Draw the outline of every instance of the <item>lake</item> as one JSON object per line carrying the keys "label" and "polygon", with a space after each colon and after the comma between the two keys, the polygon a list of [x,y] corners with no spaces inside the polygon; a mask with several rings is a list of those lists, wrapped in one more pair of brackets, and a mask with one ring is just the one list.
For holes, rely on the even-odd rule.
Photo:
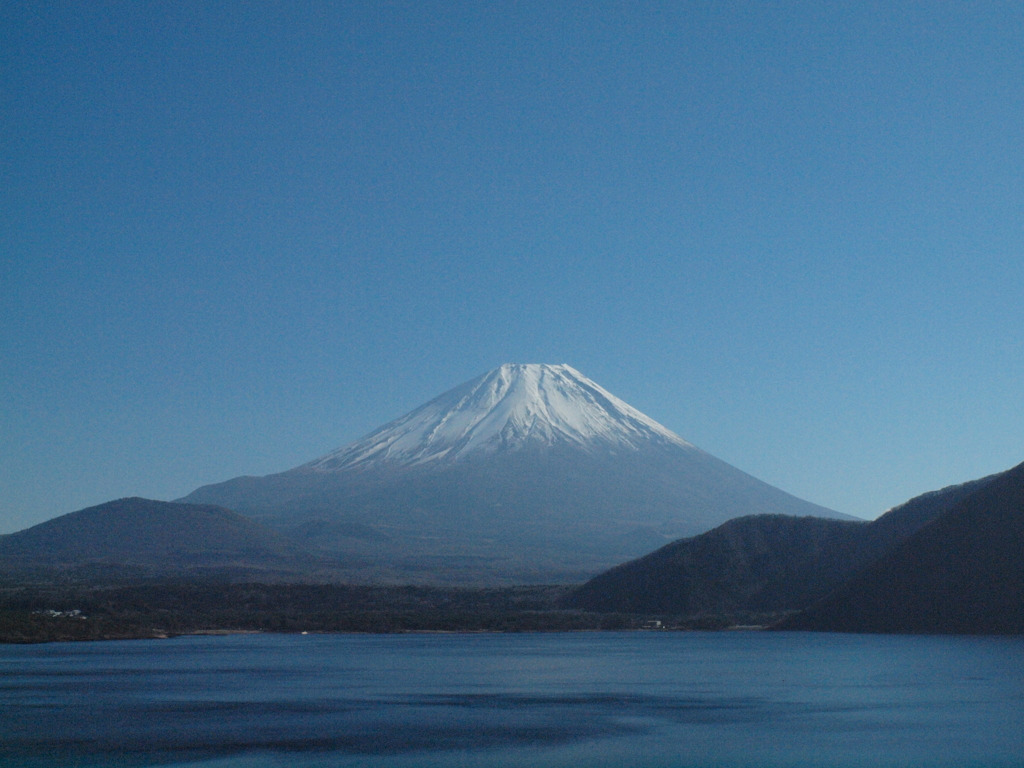
{"label": "lake", "polygon": [[499,766],[628,768],[703,766],[1024,766],[1024,638],[877,636],[800,633],[651,631],[626,633],[192,636],[167,640],[0,646],[0,766],[191,766],[209,768],[258,768],[352,766],[495,768]]}

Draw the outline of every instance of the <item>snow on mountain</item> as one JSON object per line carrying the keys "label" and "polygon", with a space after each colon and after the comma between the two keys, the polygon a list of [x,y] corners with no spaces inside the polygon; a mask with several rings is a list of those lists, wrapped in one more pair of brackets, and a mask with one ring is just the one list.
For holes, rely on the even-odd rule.
{"label": "snow on mountain", "polygon": [[427,463],[457,461],[475,452],[519,449],[527,445],[570,444],[583,449],[634,450],[651,443],[666,444],[695,451],[700,450],[618,398],[568,365],[505,364],[440,396],[361,439],[298,468],[307,471],[334,471],[380,463],[414,466]]}

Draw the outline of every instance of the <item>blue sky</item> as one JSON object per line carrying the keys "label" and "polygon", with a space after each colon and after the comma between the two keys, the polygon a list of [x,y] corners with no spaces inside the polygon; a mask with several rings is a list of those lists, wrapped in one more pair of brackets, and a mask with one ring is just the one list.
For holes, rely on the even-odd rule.
{"label": "blue sky", "polygon": [[455,3],[22,3],[0,6],[0,532],[128,494],[169,499],[231,476],[282,471],[345,443],[503,361],[568,363],[695,444],[786,491],[841,511],[870,518],[915,494],[1024,462],[1024,172],[1024,8],[1015,3],[567,3],[531,2]]}

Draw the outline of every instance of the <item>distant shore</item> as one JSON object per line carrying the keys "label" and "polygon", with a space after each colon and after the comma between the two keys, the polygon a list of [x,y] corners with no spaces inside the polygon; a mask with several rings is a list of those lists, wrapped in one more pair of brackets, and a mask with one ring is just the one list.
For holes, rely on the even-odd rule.
{"label": "distant shore", "polygon": [[0,590],[0,643],[24,643],[129,639],[160,639],[188,635],[217,635],[263,633],[370,633],[375,634],[422,633],[728,630],[760,630],[782,616],[749,613],[738,616],[672,616],[590,612],[563,608],[560,603],[571,587],[557,586],[490,588],[393,587],[301,584],[235,584],[174,582],[118,585],[8,585]]}

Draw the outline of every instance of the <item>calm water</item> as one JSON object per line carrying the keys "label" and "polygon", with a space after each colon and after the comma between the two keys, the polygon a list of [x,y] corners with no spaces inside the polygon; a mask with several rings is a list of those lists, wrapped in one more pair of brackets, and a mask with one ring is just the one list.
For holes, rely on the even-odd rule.
{"label": "calm water", "polygon": [[650,632],[498,635],[258,635],[127,642],[0,646],[0,766],[203,766],[207,768],[272,768],[282,766],[451,766],[458,767],[527,766],[1024,766],[1024,638],[888,637],[807,634]]}

